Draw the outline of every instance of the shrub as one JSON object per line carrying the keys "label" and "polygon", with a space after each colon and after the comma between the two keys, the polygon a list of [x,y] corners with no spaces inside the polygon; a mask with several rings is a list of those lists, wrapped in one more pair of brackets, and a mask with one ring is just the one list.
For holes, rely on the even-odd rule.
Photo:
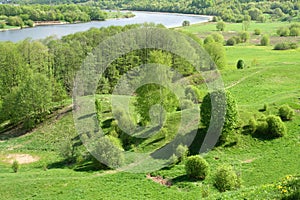
{"label": "shrub", "polygon": [[12,168],[15,173],[17,173],[20,167],[19,162],[16,160],[14,160],[12,164]]}
{"label": "shrub", "polygon": [[282,120],[290,120],[295,116],[295,112],[294,111],[290,106],[286,105],[282,105],[279,109],[279,115]]}
{"label": "shrub", "polygon": [[294,27],[290,29],[290,36],[299,36],[300,34],[300,28]]}
{"label": "shrub", "polygon": [[227,166],[225,165],[218,168],[215,176],[215,180],[214,184],[217,189],[221,192],[224,192],[229,190],[233,190],[239,188],[241,185],[241,181],[239,177],[234,171],[232,167],[233,166]]}
{"label": "shrub", "polygon": [[244,31],[239,34],[241,41],[241,42],[245,43],[246,42],[250,39],[250,35],[249,32]]}
{"label": "shrub", "polygon": [[286,27],[282,27],[277,30],[277,34],[281,37],[285,36],[284,37],[291,35],[290,34],[290,29]]}
{"label": "shrub", "polygon": [[299,46],[295,43],[284,42],[280,43],[279,43],[274,46],[274,50],[284,50],[293,49],[297,49],[298,47]]}
{"label": "shrub", "polygon": [[[233,135],[237,126],[237,123],[239,118],[237,109],[237,105],[235,100],[229,91],[223,92],[225,91],[214,91],[212,92],[207,94],[204,98],[200,108],[201,122],[207,129],[210,126],[211,119],[213,123],[211,125],[215,127],[212,128],[218,128],[221,124],[218,123],[224,123],[221,131],[221,135],[219,139],[219,144],[221,144],[225,143],[229,141],[231,136]],[[212,111],[212,101],[214,104],[214,109],[219,112],[214,112],[212,117],[211,109]],[[224,114],[225,112],[225,115],[220,115],[220,113]],[[223,104],[226,103],[226,105]]]}
{"label": "shrub", "polygon": [[177,149],[176,147],[175,156],[179,159],[177,160],[182,161],[186,160],[186,159],[188,155],[188,147],[185,145],[179,144],[181,145],[178,145]]}
{"label": "shrub", "polygon": [[236,43],[236,41],[234,37],[229,38],[226,42],[226,45],[229,46],[234,46]]}
{"label": "shrub", "polygon": [[243,60],[238,60],[237,65],[237,69],[244,69],[245,68],[245,64]]}
{"label": "shrub", "polygon": [[286,135],[287,131],[285,124],[282,121],[280,117],[273,115],[269,115],[266,120],[268,125],[268,132],[269,136],[274,137],[281,137],[285,135]]}
{"label": "shrub", "polygon": [[182,26],[190,26],[190,21],[186,20],[185,19],[182,23]]}
{"label": "shrub", "polygon": [[205,159],[198,155],[194,155],[196,156],[191,156],[186,159],[185,168],[186,172],[188,176],[188,177],[193,178],[204,180],[208,174],[209,172],[209,166]]}
{"label": "shrub", "polygon": [[5,22],[1,21],[0,22],[0,29],[3,29],[5,26],[6,25]]}
{"label": "shrub", "polygon": [[223,35],[222,35],[218,33],[214,33],[210,35],[213,37],[214,41],[222,44],[224,43],[224,39]]}
{"label": "shrub", "polygon": [[249,121],[249,129],[251,133],[251,134],[255,133],[257,128],[257,122],[255,118],[253,116]]}
{"label": "shrub", "polygon": [[270,43],[270,37],[268,35],[264,35],[261,39],[260,43],[262,47],[263,46],[268,46]]}
{"label": "shrub", "polygon": [[200,95],[201,97],[199,89],[196,86],[190,85],[186,87],[185,90],[185,95],[188,100],[190,100],[195,103],[198,103],[200,99]]}
{"label": "shrub", "polygon": [[255,29],[254,32],[255,35],[260,35],[261,34],[261,30],[259,29]]}
{"label": "shrub", "polygon": [[225,22],[221,21],[217,23],[216,27],[218,31],[224,31],[226,26]]}
{"label": "shrub", "polygon": [[208,36],[204,39],[204,44],[207,44],[215,42],[214,38],[210,35]]}

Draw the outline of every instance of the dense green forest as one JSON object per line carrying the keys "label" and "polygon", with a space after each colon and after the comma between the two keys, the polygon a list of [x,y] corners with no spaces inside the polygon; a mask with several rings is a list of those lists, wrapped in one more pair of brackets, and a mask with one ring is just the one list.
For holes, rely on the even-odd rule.
{"label": "dense green forest", "polygon": [[[294,0],[284,1],[283,0],[277,1],[270,1],[262,0],[258,1],[250,0],[236,0],[232,1],[210,0],[177,0],[173,1],[163,0],[152,1],[148,0],[144,1],[133,0],[109,1],[96,0],[94,1],[65,1],[75,3],[84,2],[91,4],[98,5],[102,8],[109,9],[118,9],[143,10],[150,11],[173,12],[195,14],[211,15],[218,16],[225,21],[234,22],[242,22],[246,16],[250,16],[252,20],[257,20],[263,22],[268,18],[275,20],[279,19],[284,21],[288,21],[294,18],[299,18],[299,14],[300,2]],[[17,3],[50,3],[50,1],[34,0],[28,1],[17,1]],[[64,1],[56,1],[52,0],[51,3],[63,3]]]}

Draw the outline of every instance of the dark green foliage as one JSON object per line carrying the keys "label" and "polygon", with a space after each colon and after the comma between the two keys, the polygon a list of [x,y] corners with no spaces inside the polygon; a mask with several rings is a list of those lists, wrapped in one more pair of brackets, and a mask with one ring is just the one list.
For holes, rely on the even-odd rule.
{"label": "dark green foliage", "polygon": [[232,166],[227,166],[225,165],[218,168],[216,173],[215,176],[215,187],[221,192],[229,191],[230,190],[234,190],[241,187],[241,182],[240,178],[233,169]]}
{"label": "dark green foliage", "polygon": [[15,173],[17,173],[19,171],[20,165],[18,161],[16,160],[14,160],[12,164],[12,168]]}
{"label": "dark green foliage", "polygon": [[209,165],[206,161],[205,159],[198,155],[194,155],[196,156],[191,156],[186,159],[185,168],[187,176],[191,178],[196,179],[204,180],[207,176],[209,172]]}
{"label": "dark green foliage", "polygon": [[263,35],[263,37],[262,37],[260,42],[261,44],[261,46],[266,46],[270,45],[270,37],[267,35]]}
{"label": "dark green foliage", "polygon": [[[222,144],[226,143],[230,141],[234,135],[235,131],[235,128],[237,128],[237,126],[239,118],[236,101],[235,100],[229,91],[225,91],[226,101],[223,97],[225,92],[221,91],[215,91],[207,94],[204,98],[200,108],[201,122],[206,128],[208,128],[210,124],[211,120],[213,120],[213,123],[216,123],[224,121],[224,123],[219,140],[219,143]],[[217,107],[213,108],[222,113],[222,109],[226,109],[225,115],[224,116],[220,116],[220,114],[216,113],[215,112],[215,116],[211,116],[212,105],[211,101],[215,102],[215,106]],[[226,105],[223,104],[225,103]]]}
{"label": "dark green foliage", "polygon": [[190,22],[186,20],[182,22],[182,26],[184,27],[185,26],[190,26]]}
{"label": "dark green foliage", "polygon": [[229,46],[234,46],[236,43],[236,41],[234,37],[229,38],[226,42],[226,45]]}
{"label": "dark green foliage", "polygon": [[281,119],[285,121],[290,120],[295,116],[295,111],[288,105],[282,105],[279,109],[279,115],[281,118]]}
{"label": "dark green foliage", "polygon": [[244,69],[245,68],[245,64],[243,60],[238,60],[237,65],[237,69]]}
{"label": "dark green foliage", "polygon": [[298,44],[296,43],[282,42],[283,43],[279,43],[274,46],[274,50],[283,50],[296,49],[298,48]]}

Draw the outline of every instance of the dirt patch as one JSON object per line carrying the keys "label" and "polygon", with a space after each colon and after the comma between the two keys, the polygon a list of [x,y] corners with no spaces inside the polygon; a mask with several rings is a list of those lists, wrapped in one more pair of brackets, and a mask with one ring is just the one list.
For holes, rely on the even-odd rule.
{"label": "dirt patch", "polygon": [[40,158],[36,156],[32,156],[28,154],[9,154],[5,157],[4,161],[12,164],[15,161],[13,160],[17,160],[19,163],[20,164],[27,164],[35,162],[39,160]]}
{"label": "dirt patch", "polygon": [[241,162],[243,163],[251,163],[256,159],[248,159],[243,161]]}
{"label": "dirt patch", "polygon": [[172,185],[171,181],[168,180],[163,178],[160,176],[155,176],[153,177],[149,174],[146,175],[147,179],[151,179],[153,181],[162,185],[164,185],[168,187],[170,187]]}

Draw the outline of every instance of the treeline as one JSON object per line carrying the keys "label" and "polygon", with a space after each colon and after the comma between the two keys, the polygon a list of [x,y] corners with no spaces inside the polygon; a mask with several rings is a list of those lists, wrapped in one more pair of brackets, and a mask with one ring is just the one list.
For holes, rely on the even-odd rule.
{"label": "treeline", "polygon": [[21,27],[25,25],[32,26],[33,21],[64,21],[72,23],[75,22],[85,22],[93,20],[105,20],[107,17],[107,13],[98,7],[93,6],[86,6],[73,4],[69,5],[66,4],[62,5],[57,5],[53,6],[47,5],[24,5],[20,6],[12,5],[0,5],[0,21],[5,21],[7,25],[16,26],[21,26]]}
{"label": "treeline", "polygon": [[130,25],[123,27],[111,27],[98,29],[94,28],[86,32],[78,33],[61,38],[63,39],[48,38],[41,41],[32,41],[29,39],[16,43],[8,42],[0,42],[0,124],[8,120],[13,124],[24,122],[25,128],[32,128],[37,123],[41,121],[48,115],[52,108],[66,98],[71,95],[73,87],[73,81],[76,72],[80,67],[87,54],[103,40],[108,37],[117,33],[125,31],[132,28],[135,28],[139,25]]}
{"label": "treeline", "polygon": [[210,15],[219,16],[222,20],[230,22],[240,22],[244,21],[245,15],[250,15],[252,20],[266,21],[267,15],[270,20],[291,20],[296,17],[299,18],[299,14],[300,2],[291,0],[285,1],[279,0],[281,1],[251,0],[235,0],[231,1],[211,0],[178,0],[174,1],[164,0],[148,0],[142,1],[134,0],[108,1],[98,0],[99,6],[109,9],[118,8],[147,11],[176,12],[180,13],[197,14]]}

